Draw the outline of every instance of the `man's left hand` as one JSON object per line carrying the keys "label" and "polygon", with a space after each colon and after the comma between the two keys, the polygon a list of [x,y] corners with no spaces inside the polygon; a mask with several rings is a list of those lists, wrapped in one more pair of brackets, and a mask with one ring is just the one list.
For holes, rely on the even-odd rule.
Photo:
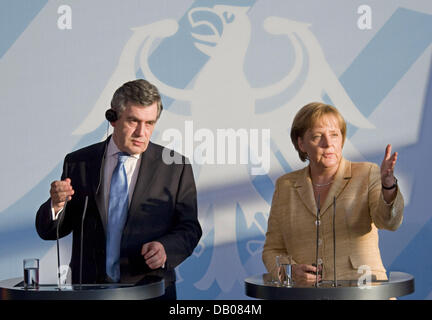
{"label": "man's left hand", "polygon": [[164,266],[165,263],[167,258],[165,250],[163,246],[160,242],[154,241],[146,243],[142,246],[141,254],[144,258],[147,265],[152,269],[156,269]]}

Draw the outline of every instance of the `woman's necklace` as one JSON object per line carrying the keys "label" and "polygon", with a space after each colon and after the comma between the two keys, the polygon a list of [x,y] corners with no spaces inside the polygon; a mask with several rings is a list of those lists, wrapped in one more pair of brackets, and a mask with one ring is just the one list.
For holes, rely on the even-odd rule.
{"label": "woman's necklace", "polygon": [[317,184],[313,183],[314,186],[317,187],[324,187],[329,185],[333,183],[334,180],[331,180],[330,182],[323,184]]}

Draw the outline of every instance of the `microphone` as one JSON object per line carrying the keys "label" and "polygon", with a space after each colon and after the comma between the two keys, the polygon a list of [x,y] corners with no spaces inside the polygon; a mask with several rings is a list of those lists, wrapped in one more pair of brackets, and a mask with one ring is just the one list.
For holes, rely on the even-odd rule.
{"label": "microphone", "polygon": [[[61,290],[61,283],[60,260],[60,255],[59,242],[60,234],[59,230],[64,218],[65,213],[68,201],[66,198],[64,206],[61,210],[58,216],[56,230],[56,235],[57,257],[57,280],[58,290]],[[83,237],[84,223],[87,210],[88,200],[88,192],[86,192],[85,199],[84,207],[81,222],[81,227],[80,250],[80,278],[79,283],[81,287],[82,284],[82,274],[83,252]],[[106,154],[107,150],[108,142],[106,142],[104,148],[101,167],[100,166],[99,179],[98,184],[96,190],[96,194],[100,193],[99,192],[102,181],[103,164]],[[64,173],[65,180],[68,176],[68,167],[66,164],[65,169],[65,175]],[[86,183],[83,179],[83,186],[86,191]],[[107,129],[107,136],[108,134],[108,127]]]}
{"label": "microphone", "polygon": [[56,231],[56,236],[57,256],[57,272],[58,282],[57,280],[58,289],[61,290],[61,286],[60,288],[61,282],[60,262],[59,237],[59,227],[62,221],[64,216],[64,211],[66,210],[67,200],[62,210],[62,212],[60,212],[58,219]]}
{"label": "microphone", "polygon": [[82,275],[83,249],[83,238],[84,222],[87,209],[88,199],[88,195],[86,195],[85,200],[83,213],[81,221],[81,230],[80,249],[80,279],[79,283],[81,287],[82,284]]}
{"label": "microphone", "polygon": [[[60,225],[62,224],[67,206],[68,200],[66,200],[63,208],[59,214],[58,221],[56,228],[57,255],[57,264],[58,274],[57,272],[58,280],[58,289],[61,290],[61,283],[60,260],[60,254],[59,243],[60,233],[59,235]],[[80,251],[80,286],[82,283],[82,273],[83,251],[83,232],[84,222],[87,210],[88,200],[88,192],[85,192],[85,199],[83,212],[81,222],[81,228]],[[66,165],[65,172],[65,177],[69,176],[68,175],[67,167]],[[84,180],[83,185],[86,191],[86,184]]]}
{"label": "microphone", "polygon": [[336,267],[336,233],[335,226],[336,208],[336,198],[334,195],[333,202],[333,250],[334,270],[334,274],[333,287],[337,287]]}
{"label": "microphone", "polygon": [[[61,290],[61,278],[60,263],[60,259],[59,238],[59,232],[60,226],[63,220],[67,205],[68,201],[66,198],[65,203],[63,209],[62,208],[60,212],[57,221],[56,232],[56,236],[57,256],[57,282],[58,290]],[[68,168],[66,164],[65,169],[65,179],[67,178],[68,174]]]}
{"label": "microphone", "polygon": [[319,235],[320,217],[320,194],[318,193],[317,207],[316,222],[317,233],[316,236],[316,274],[315,287],[318,287],[318,282],[319,266],[318,262],[319,248]]}
{"label": "microphone", "polygon": [[[79,282],[80,288],[82,285],[82,279],[83,253],[83,245],[84,241],[83,237],[84,231],[84,223],[86,215],[88,202],[88,195],[85,195],[85,200],[83,212],[81,222],[81,227],[80,248],[80,277]],[[103,165],[105,158],[107,150],[108,143],[106,141],[104,148],[104,152],[102,157],[102,161],[99,172],[99,179],[98,184],[96,190],[96,194],[100,193],[99,192],[102,181]]]}

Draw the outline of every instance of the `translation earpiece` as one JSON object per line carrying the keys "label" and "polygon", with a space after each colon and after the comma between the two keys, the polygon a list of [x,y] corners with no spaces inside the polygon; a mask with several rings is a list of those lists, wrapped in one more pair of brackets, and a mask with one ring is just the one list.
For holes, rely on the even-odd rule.
{"label": "translation earpiece", "polygon": [[105,118],[110,122],[114,122],[118,119],[117,116],[117,115],[116,111],[112,109],[108,109],[105,113]]}

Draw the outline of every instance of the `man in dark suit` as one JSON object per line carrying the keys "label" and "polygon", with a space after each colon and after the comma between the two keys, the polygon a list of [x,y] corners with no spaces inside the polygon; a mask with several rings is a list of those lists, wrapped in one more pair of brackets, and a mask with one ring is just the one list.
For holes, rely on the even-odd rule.
{"label": "man in dark suit", "polygon": [[[109,282],[138,283],[145,275],[158,275],[165,278],[166,298],[176,299],[174,268],[191,255],[201,236],[202,232],[197,216],[197,202],[196,189],[192,169],[186,158],[175,154],[176,159],[182,159],[173,163],[164,158],[168,155],[174,156],[174,151],[165,152],[163,147],[149,141],[162,109],[161,98],[156,87],[144,80],[134,80],[126,83],[116,91],[111,102],[111,108],[106,113],[106,117],[113,127],[113,134],[106,141],[92,145],[68,154],[65,158],[61,180],[51,182],[50,197],[38,210],[36,218],[36,229],[41,238],[48,240],[56,240],[58,223],[60,238],[73,231],[73,242],[71,262],[72,282],[90,283],[102,283]],[[81,244],[82,248],[82,274],[80,274]]]}

